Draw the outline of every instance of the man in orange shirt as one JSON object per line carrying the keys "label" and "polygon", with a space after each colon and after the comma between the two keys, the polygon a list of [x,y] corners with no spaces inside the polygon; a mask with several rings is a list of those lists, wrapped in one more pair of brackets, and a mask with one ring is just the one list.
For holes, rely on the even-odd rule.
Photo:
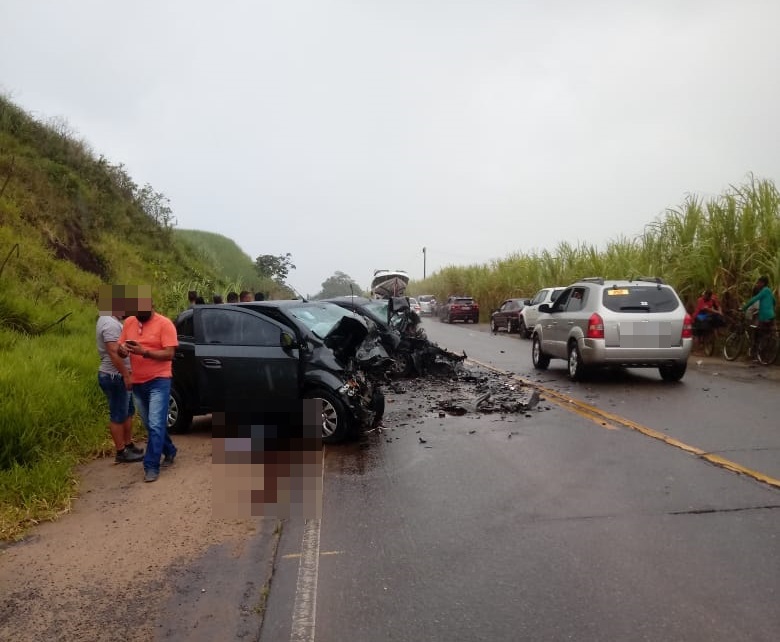
{"label": "man in orange shirt", "polygon": [[176,328],[169,319],[153,310],[150,286],[139,286],[135,315],[126,319],[118,343],[118,352],[120,357],[130,356],[132,376],[132,386],[135,404],[148,431],[148,440],[144,462],[145,482],[157,481],[160,470],[160,457],[164,457],[162,467],[173,464],[177,451],[167,431],[167,420],[172,374],[172,363],[175,349],[178,344]]}

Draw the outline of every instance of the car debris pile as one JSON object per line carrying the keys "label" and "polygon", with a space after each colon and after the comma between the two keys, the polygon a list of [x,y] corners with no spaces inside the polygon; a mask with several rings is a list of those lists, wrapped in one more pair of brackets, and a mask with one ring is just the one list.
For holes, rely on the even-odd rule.
{"label": "car debris pile", "polygon": [[[529,417],[531,412],[549,409],[547,405],[539,405],[543,399],[537,389],[522,384],[507,376],[496,373],[468,369],[461,363],[457,373],[449,378],[428,378],[423,382],[415,382],[415,386],[422,386],[422,392],[430,411],[439,413],[440,418],[449,415],[460,416],[468,414],[525,414]],[[399,384],[388,389],[395,394],[403,394],[407,391]]]}

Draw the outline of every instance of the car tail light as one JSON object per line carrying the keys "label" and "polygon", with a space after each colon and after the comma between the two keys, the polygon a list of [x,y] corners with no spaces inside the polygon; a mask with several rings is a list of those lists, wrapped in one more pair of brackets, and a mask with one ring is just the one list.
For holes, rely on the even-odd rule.
{"label": "car tail light", "polygon": [[602,318],[599,314],[595,313],[590,316],[588,321],[587,334],[586,333],[587,338],[596,339],[604,339],[604,327]]}
{"label": "car tail light", "polygon": [[684,320],[682,332],[682,339],[688,338],[692,338],[693,336],[692,323],[692,319],[690,315],[686,313]]}

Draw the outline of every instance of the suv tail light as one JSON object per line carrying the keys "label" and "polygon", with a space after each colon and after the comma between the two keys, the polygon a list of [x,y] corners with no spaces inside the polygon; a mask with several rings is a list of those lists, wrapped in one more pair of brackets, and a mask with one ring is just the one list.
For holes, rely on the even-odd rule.
{"label": "suv tail light", "polygon": [[602,318],[599,314],[595,313],[589,317],[586,337],[592,339],[604,339],[604,327]]}
{"label": "suv tail light", "polygon": [[693,336],[692,323],[692,319],[690,315],[686,313],[684,320],[682,332],[682,339],[688,338],[692,338]]}

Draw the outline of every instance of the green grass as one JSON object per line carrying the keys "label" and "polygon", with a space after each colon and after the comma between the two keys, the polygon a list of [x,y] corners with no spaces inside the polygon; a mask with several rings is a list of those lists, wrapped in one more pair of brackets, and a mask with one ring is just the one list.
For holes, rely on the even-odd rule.
{"label": "green grass", "polygon": [[470,294],[478,300],[483,322],[506,297],[529,297],[542,287],[565,285],[585,276],[602,276],[606,278],[624,278],[650,275],[659,276],[674,286],[688,306],[692,306],[702,291],[710,288],[720,295],[726,307],[733,307],[747,299],[757,276],[767,274],[774,289],[780,284],[780,194],[772,181],[751,177],[744,184],[730,188],[721,195],[706,201],[692,195],[647,225],[640,235],[613,239],[602,248],[587,244],[574,245],[563,240],[553,249],[514,254],[487,264],[465,266],[448,266],[424,280],[410,283],[410,293],[434,293],[440,302],[451,294]]}

